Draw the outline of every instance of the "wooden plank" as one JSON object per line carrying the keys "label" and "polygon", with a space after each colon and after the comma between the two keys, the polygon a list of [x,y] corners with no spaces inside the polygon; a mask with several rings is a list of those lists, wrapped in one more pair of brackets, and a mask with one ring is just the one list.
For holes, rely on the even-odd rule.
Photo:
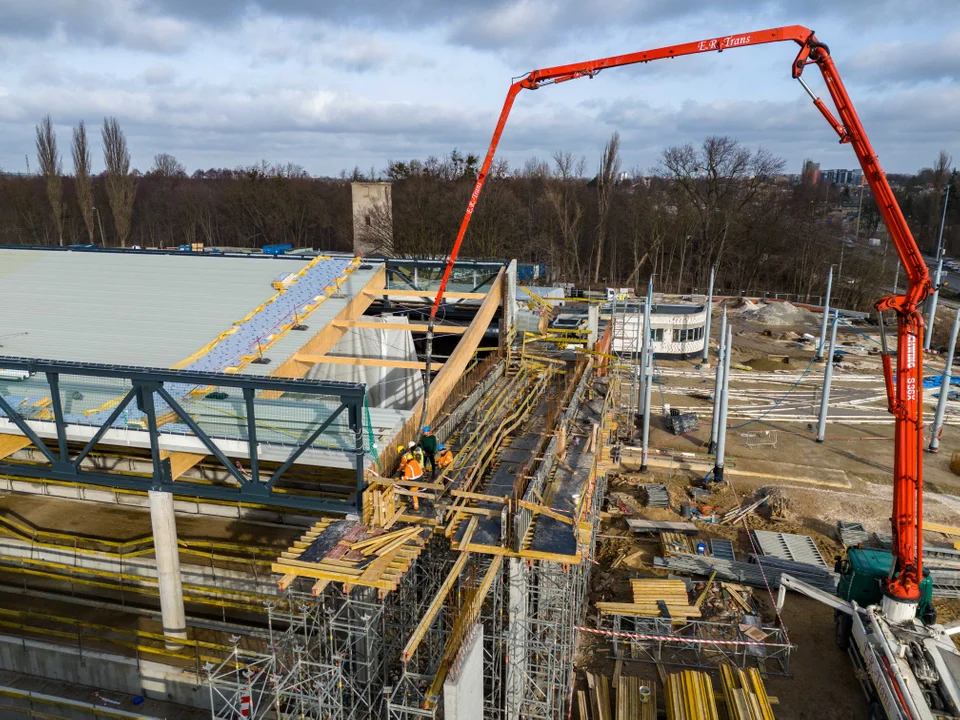
{"label": "wooden plank", "polygon": [[571,525],[576,524],[572,517],[565,515],[545,506],[536,504],[521,500],[517,501],[519,506],[530,510],[536,514],[542,514],[564,523]]}
{"label": "wooden plank", "polygon": [[294,571],[283,575],[278,581],[278,588],[282,591],[287,589],[292,582],[296,579],[297,575]]}
{"label": "wooden plank", "polygon": [[175,452],[161,451],[161,459],[169,459],[171,468],[171,475],[173,480],[176,480],[204,459],[208,455],[205,453],[199,453]]}
{"label": "wooden plank", "polygon": [[509,498],[504,496],[496,496],[458,490],[451,490],[449,494],[455,497],[487,502],[503,504],[509,503]]}
{"label": "wooden plank", "polygon": [[[370,321],[351,321],[343,323],[335,323],[350,329],[400,330],[406,330],[414,332],[428,332],[428,325],[421,323],[394,323]],[[436,335],[445,334],[462,334],[466,332],[468,328],[467,326],[444,325],[438,324],[434,326],[434,331]]]}
{"label": "wooden plank", "polygon": [[466,530],[463,536],[459,542],[459,546],[462,548],[468,547],[477,527],[480,519],[474,515],[468,522]]}
{"label": "wooden plank", "polygon": [[[313,355],[322,355],[329,351],[346,333],[347,329],[336,324],[356,320],[367,310],[375,297],[366,293],[386,285],[385,265],[381,265],[366,284],[361,292],[348,301],[338,314],[298,350],[296,354]],[[295,356],[286,360],[269,374],[273,377],[299,378],[305,376],[311,365],[297,362]],[[260,396],[267,399],[278,399],[283,393],[279,391],[262,391]]]}
{"label": "wooden plank", "polygon": [[[595,606],[601,615],[634,615],[658,617],[662,614],[659,605],[655,603],[636,604],[632,603],[604,602],[597,602]],[[684,618],[701,616],[700,609],[689,605],[665,604],[672,617]]]}
{"label": "wooden plank", "polygon": [[[293,360],[304,365],[327,364],[406,369],[425,371],[426,367],[425,363],[418,361],[409,361],[380,358],[362,358],[312,354],[297,353],[293,356]],[[431,369],[436,370],[442,368],[444,364],[437,362],[431,362]]]}
{"label": "wooden plank", "polygon": [[960,527],[952,526],[929,522],[924,519],[923,526],[923,531],[930,531],[939,532],[943,534],[955,536],[960,536]]}
{"label": "wooden plank", "polygon": [[[426,423],[431,424],[473,357],[500,304],[505,280],[505,269],[501,269],[468,328],[454,349],[443,368],[434,378],[430,387],[430,403]],[[412,428],[419,428],[419,418],[422,408],[422,398],[413,408],[410,422]]]}
{"label": "wooden plank", "polygon": [[328,580],[318,580],[312,587],[312,595],[317,598],[326,588],[330,581]]}
{"label": "wooden plank", "polygon": [[4,459],[16,452],[32,444],[30,439],[24,436],[4,434],[0,436],[0,460]]}
{"label": "wooden plank", "polygon": [[[410,637],[401,654],[401,659],[404,663],[409,661],[422,641],[434,619],[439,612],[447,596],[459,577],[469,557],[469,553],[462,552],[452,567]],[[475,517],[471,522],[476,523]]]}
{"label": "wooden plank", "polygon": [[[390,298],[416,298],[414,299],[426,298],[432,301],[436,296],[436,291],[421,291],[409,289],[394,289],[392,288],[379,291],[367,291],[365,288],[364,292],[370,295],[374,298],[380,298],[386,296]],[[448,291],[443,294],[443,299],[486,299],[489,295],[494,294],[494,290],[492,286],[489,293],[479,293]]]}

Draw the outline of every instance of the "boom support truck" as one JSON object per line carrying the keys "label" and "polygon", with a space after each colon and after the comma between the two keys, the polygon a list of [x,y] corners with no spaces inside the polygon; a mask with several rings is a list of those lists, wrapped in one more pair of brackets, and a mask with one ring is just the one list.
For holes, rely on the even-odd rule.
{"label": "boom support truck", "polygon": [[[594,78],[606,69],[700,54],[715,53],[762,44],[792,42],[800,48],[790,70],[842,143],[852,146],[907,276],[907,292],[883,297],[874,306],[882,313],[891,310],[897,317],[897,353],[895,370],[883,334],[882,360],[889,407],[895,422],[892,534],[892,553],[853,548],[841,564],[840,598],[826,594],[788,577],[783,585],[811,595],[835,607],[837,643],[848,649],[867,693],[871,717],[904,720],[960,717],[960,657],[943,627],[935,624],[929,578],[924,577],[922,562],[922,370],[921,353],[924,325],[918,306],[932,290],[928,270],[831,57],[829,48],[804,26],[788,26],[725,36],[532,71],[512,82],[446,266],[428,321],[423,412],[425,422],[429,412],[429,384],[434,320],[515,99],[521,90],[532,90],[582,78]],[[801,77],[808,65],[818,66],[835,109],[831,111]]]}

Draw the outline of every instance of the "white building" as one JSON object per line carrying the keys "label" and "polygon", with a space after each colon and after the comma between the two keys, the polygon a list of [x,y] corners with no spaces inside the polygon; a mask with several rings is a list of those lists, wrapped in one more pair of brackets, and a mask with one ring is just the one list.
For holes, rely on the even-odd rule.
{"label": "white building", "polygon": [[[688,358],[701,355],[705,343],[704,332],[706,320],[706,311],[704,305],[654,303],[651,310],[651,325],[654,355],[661,358]],[[639,352],[642,344],[644,304],[640,302],[629,301],[624,303],[605,303],[601,309],[601,319],[609,321],[612,315],[615,321],[612,339],[612,351],[619,354],[633,355]]]}

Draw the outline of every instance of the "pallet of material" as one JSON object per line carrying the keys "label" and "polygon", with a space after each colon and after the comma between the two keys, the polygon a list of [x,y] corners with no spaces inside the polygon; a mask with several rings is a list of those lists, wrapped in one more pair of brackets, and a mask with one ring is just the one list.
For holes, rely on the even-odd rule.
{"label": "pallet of material", "polygon": [[711,679],[706,672],[685,671],[667,676],[665,684],[665,703],[668,720],[719,720],[718,712]]}
{"label": "pallet of material", "polygon": [[685,554],[693,554],[694,550],[692,544],[691,538],[687,535],[675,532],[661,532],[660,536],[661,550],[664,555]]}
{"label": "pallet of material", "polygon": [[775,720],[770,700],[766,692],[760,672],[755,668],[744,670],[723,663],[720,668],[724,701],[729,720]]}
{"label": "pallet of material", "polygon": [[628,518],[627,523],[630,530],[635,533],[653,533],[672,532],[688,534],[698,534],[697,526],[692,523],[648,520],[640,519]]}
{"label": "pallet of material", "polygon": [[[655,686],[653,682],[637,677],[622,676],[618,678],[616,700],[616,720],[657,720],[657,708]],[[643,687],[644,692],[640,693]]]}
{"label": "pallet of material", "polygon": [[641,604],[662,600],[670,604],[683,605],[688,603],[688,595],[685,582],[679,579],[654,579],[631,579],[630,583],[634,603]]}
{"label": "pallet of material", "polygon": [[[601,615],[620,615],[657,617],[662,616],[662,607],[656,602],[639,604],[635,603],[601,602],[597,602],[596,607]],[[672,618],[697,618],[701,617],[700,609],[685,603],[681,605],[665,603],[667,611]]]}

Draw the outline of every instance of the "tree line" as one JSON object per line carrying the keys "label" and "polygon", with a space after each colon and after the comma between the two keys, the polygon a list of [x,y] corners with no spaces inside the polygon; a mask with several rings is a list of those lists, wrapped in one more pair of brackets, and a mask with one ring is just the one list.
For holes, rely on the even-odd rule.
{"label": "tree line", "polygon": [[[622,172],[619,134],[613,134],[594,164],[563,151],[548,159],[531,158],[517,169],[500,160],[493,164],[464,244],[463,255],[482,258],[509,258],[547,264],[550,282],[568,282],[587,287],[620,286],[644,287],[652,273],[660,290],[679,293],[704,292],[712,265],[717,269],[716,287],[723,292],[784,292],[812,298],[823,292],[829,265],[835,265],[835,292],[846,307],[866,307],[893,284],[897,260],[883,233],[880,215],[868,189],[784,177],[784,161],[765,149],[752,150],[728,137],[708,137],[700,143],[668,147],[653,170]],[[52,122],[48,115],[36,127],[37,174],[0,174],[0,244],[57,245],[87,243],[109,246],[167,247],[190,243],[233,248],[253,248],[282,243],[328,250],[351,250],[353,233],[350,181],[380,179],[392,182],[392,214],[373,218],[397,256],[443,257],[450,249],[479,170],[479,157],[454,150],[445,157],[391,162],[382,170],[343,172],[336,178],[313,178],[298,165],[260,163],[232,169],[198,170],[191,175],[171,154],[158,154],[146,173],[131,169],[126,138],[115,118],[105,118],[100,132],[105,172],[92,176],[90,143],[83,122],[73,130],[70,152],[74,174],[65,176]],[[944,151],[933,164],[914,175],[892,176],[899,202],[922,249],[932,252],[936,245],[945,195],[950,194],[943,241],[951,254],[960,252],[960,207],[957,172]],[[867,242],[880,237],[879,247]]]}

